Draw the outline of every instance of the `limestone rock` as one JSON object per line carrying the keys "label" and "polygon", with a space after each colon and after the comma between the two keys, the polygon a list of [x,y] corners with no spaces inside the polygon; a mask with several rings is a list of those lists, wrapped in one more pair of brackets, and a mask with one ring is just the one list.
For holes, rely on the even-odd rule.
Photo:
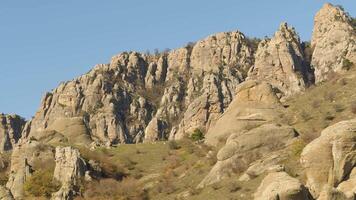
{"label": "limestone rock", "polygon": [[145,133],[145,142],[153,142],[158,140],[164,138],[164,133],[163,131],[165,124],[161,121],[156,118],[153,118],[150,122],[146,128]]}
{"label": "limestone rock", "polygon": [[236,31],[234,32],[226,32],[220,33],[210,36],[205,39],[200,41],[195,44],[191,54],[190,64],[193,69],[193,73],[199,74],[203,74],[203,72],[218,72],[220,66],[239,66],[246,67],[245,70],[248,70],[248,68],[251,64],[252,50],[248,47],[247,41],[245,37],[241,32]]}
{"label": "limestone rock", "polygon": [[286,172],[274,172],[276,173],[271,173],[266,176],[263,180],[258,189],[254,195],[254,200],[306,200],[310,199],[308,192],[298,179],[293,178],[289,176]]}
{"label": "limestone rock", "polygon": [[22,129],[23,129],[26,122],[24,119],[19,116],[15,115],[10,115],[0,114],[0,152],[11,150],[15,145],[21,137]]}
{"label": "limestone rock", "polygon": [[287,23],[282,23],[272,39],[264,39],[259,45],[255,57],[255,64],[249,73],[249,78],[263,80],[269,83],[280,91],[283,95],[287,97],[304,90],[309,83],[308,76],[309,70],[304,58],[303,52],[300,45],[300,41],[299,37],[293,28],[288,26]]}
{"label": "limestone rock", "polygon": [[263,124],[263,125],[245,132],[241,131],[234,132],[228,139],[226,145],[221,148],[217,155],[217,159],[218,161],[207,176],[203,180],[200,184],[201,187],[217,182],[234,173],[246,170],[249,164],[275,151],[285,148],[297,135],[294,129],[290,126],[274,124]]}
{"label": "limestone rock", "polygon": [[78,192],[73,187],[78,185],[78,180],[82,177],[84,177],[86,170],[87,172],[87,167],[85,161],[81,158],[78,150],[71,147],[57,147],[56,149],[55,160],[56,164],[54,172],[54,179],[60,182],[61,186],[60,190],[52,195],[52,200],[63,200],[72,199],[74,195]]}
{"label": "limestone rock", "polygon": [[217,120],[216,124],[209,129],[206,135],[206,143],[210,145],[216,146],[220,143],[224,143],[231,134],[249,130],[266,123],[274,121],[277,122],[282,108],[278,98],[273,91],[273,89],[270,84],[264,82],[260,83],[256,81],[250,80],[244,82],[237,87],[235,96],[233,100],[222,116]]}
{"label": "limestone rock", "polygon": [[348,179],[342,182],[338,185],[337,190],[342,192],[346,197],[347,198],[352,199],[356,198],[356,168],[355,166],[350,174]]}
{"label": "limestone rock", "polygon": [[23,198],[24,194],[23,187],[26,180],[32,173],[34,170],[38,170],[51,165],[51,163],[54,163],[54,156],[52,147],[42,144],[36,141],[29,140],[27,141],[19,142],[14,149],[11,156],[11,165],[9,179],[6,185],[6,187],[10,190],[12,194],[15,199],[19,199]]}
{"label": "limestone rock", "polygon": [[356,63],[356,35],[354,29],[351,24],[351,17],[339,7],[327,3],[322,8],[315,16],[313,33],[311,43],[312,48],[314,49],[311,63],[315,70],[315,76],[316,82],[320,82],[326,80],[331,72],[340,72],[346,70],[350,67],[348,62]]}
{"label": "limestone rock", "polygon": [[267,156],[261,159],[255,161],[250,164],[248,168],[244,173],[244,174],[240,176],[239,180],[242,181],[248,181],[266,172],[277,172],[284,171],[284,166],[279,164],[282,160],[286,159],[286,155],[285,153],[281,151],[277,151],[271,155],[267,155]]}
{"label": "limestone rock", "polygon": [[344,181],[351,178],[350,175],[351,171],[355,168],[356,160],[356,119],[347,121],[343,121],[333,125],[323,130],[320,137],[311,142],[304,148],[300,159],[306,173],[307,179],[307,186],[314,198],[317,198],[320,194],[324,187],[336,187]]}

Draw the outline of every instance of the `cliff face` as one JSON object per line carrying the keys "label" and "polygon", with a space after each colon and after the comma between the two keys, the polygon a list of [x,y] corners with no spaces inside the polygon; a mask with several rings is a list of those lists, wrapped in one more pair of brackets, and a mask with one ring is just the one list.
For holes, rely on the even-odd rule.
{"label": "cliff face", "polygon": [[[164,139],[180,139],[191,134],[195,129],[208,130],[225,110],[233,99],[237,86],[246,79],[246,75],[253,65],[256,58],[256,65],[251,72],[251,78],[256,78],[252,74],[256,74],[257,78],[265,79],[265,75],[271,66],[276,73],[271,74],[267,79],[278,79],[273,85],[283,92],[280,96],[287,96],[304,89],[305,85],[304,78],[305,73],[299,38],[286,24],[282,24],[280,29],[271,41],[264,41],[258,48],[256,56],[251,42],[240,32],[228,32],[212,35],[192,45],[157,55],[146,55],[135,52],[123,53],[113,57],[109,64],[97,65],[88,73],[74,80],[63,83],[51,92],[46,94],[42,101],[41,106],[24,135],[28,138],[44,139],[50,135],[50,141],[64,140],[73,143],[88,144],[94,141],[105,144],[149,142]],[[275,60],[281,60],[274,69]],[[279,53],[277,49],[278,45],[282,47]],[[264,62],[268,63],[267,67]]]}
{"label": "cliff face", "polygon": [[353,63],[356,63],[356,35],[355,30],[351,23],[351,17],[339,7],[334,6],[330,4],[325,4],[321,10],[316,15],[314,19],[314,28],[311,43],[313,49],[314,49],[312,57],[312,65],[315,69],[315,77],[317,83],[326,80],[332,72],[340,72],[349,70]]}
{"label": "cliff face", "polygon": [[272,39],[263,40],[259,45],[255,57],[256,61],[254,66],[249,73],[249,78],[267,81],[280,91],[281,95],[287,97],[304,90],[310,83],[309,79],[311,71],[308,66],[302,49],[300,39],[293,27],[289,27],[286,23],[282,23]]}
{"label": "cliff face", "polygon": [[[25,197],[25,186],[34,174],[43,170],[53,176],[50,180],[57,180],[61,185],[56,192],[51,191],[52,199],[72,199],[89,188],[82,188],[82,182],[100,185],[102,180],[122,183],[125,176],[133,176],[143,182],[147,191],[163,183],[167,187],[168,173],[174,174],[168,179],[181,179],[206,172],[205,179],[195,180],[196,186],[205,188],[231,177],[245,185],[240,194],[241,199],[307,199],[355,199],[356,165],[356,120],[349,117],[356,113],[355,104],[345,115],[343,105],[335,101],[335,94],[346,96],[344,91],[332,94],[327,87],[324,99],[335,112],[335,116],[330,114],[329,109],[317,110],[321,103],[319,97],[308,96],[308,101],[297,105],[303,109],[288,111],[288,107],[303,91],[312,84],[325,81],[332,75],[350,70],[356,58],[355,30],[350,17],[340,8],[327,3],[316,15],[311,48],[313,52],[310,66],[305,47],[294,29],[283,22],[272,38],[263,40],[259,44],[247,38],[239,31],[219,33],[187,46],[167,52],[151,55],[134,52],[125,52],[113,57],[108,64],[97,65],[89,72],[71,81],[62,83],[55,89],[44,96],[39,109],[32,120],[26,123],[24,119],[14,115],[0,115],[0,162],[4,151],[12,150],[6,188],[0,185],[0,197],[20,199]],[[95,148],[103,145],[107,147],[121,143],[148,143],[160,140],[179,140],[192,135],[197,128],[205,135],[204,144],[188,141],[189,149],[183,140],[181,147],[175,142],[159,147],[160,152],[140,151],[135,144],[136,152],[128,155],[134,157],[143,154],[162,156],[134,170],[136,163],[128,158],[121,159],[115,149]],[[310,126],[309,107],[318,113],[326,110],[324,131],[311,142],[301,136],[308,136],[299,125],[304,123]],[[355,80],[356,75],[351,73],[338,81],[328,82],[342,88]],[[204,154],[194,158],[194,164],[185,163],[185,167],[179,167],[180,158],[192,159],[184,153],[197,153]],[[120,171],[121,161],[126,161],[130,172]],[[337,123],[334,119],[337,113],[348,120]],[[170,162],[174,161],[154,172],[159,162]],[[234,197],[240,186],[232,185],[230,192]],[[178,194],[187,197],[198,192],[193,190]],[[149,169],[149,174],[142,175],[148,165],[154,165],[155,169]],[[255,194],[246,196],[252,184]],[[209,166],[203,166],[211,159],[217,160]],[[143,155],[142,162],[152,157]],[[179,170],[184,170],[180,176],[176,176]],[[307,131],[315,132],[314,126]],[[1,169],[7,167],[3,161]],[[211,149],[217,150],[216,156]],[[162,147],[168,147],[163,152]],[[136,170],[141,174],[134,174]]]}
{"label": "cliff face", "polygon": [[[34,137],[39,139],[46,136],[50,132],[58,137],[67,139],[73,142],[87,143],[94,140],[107,144],[143,142],[143,140],[152,141],[160,139],[179,138],[197,128],[206,128],[218,115],[222,113],[231,101],[236,87],[244,78],[240,71],[249,69],[253,63],[253,52],[245,36],[241,32],[218,33],[198,42],[193,46],[189,46],[156,56],[140,54],[135,52],[123,53],[113,57],[110,64],[98,65],[88,73],[74,80],[62,84],[50,93],[46,94],[37,113],[31,123],[31,129],[26,132],[26,137]],[[153,124],[159,127],[151,131]],[[146,130],[151,121],[152,125]]]}

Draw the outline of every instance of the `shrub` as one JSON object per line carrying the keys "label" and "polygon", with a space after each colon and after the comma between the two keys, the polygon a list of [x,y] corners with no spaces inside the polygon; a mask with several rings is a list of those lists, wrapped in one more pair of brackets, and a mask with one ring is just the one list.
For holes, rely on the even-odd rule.
{"label": "shrub", "polygon": [[168,142],[168,146],[170,150],[176,150],[181,148],[176,141],[172,140]]}
{"label": "shrub", "polygon": [[319,108],[321,104],[320,100],[314,100],[312,103],[312,107],[315,108]]}
{"label": "shrub", "polygon": [[231,193],[236,192],[241,189],[241,187],[237,182],[233,182],[233,183],[229,185],[229,190]]}
{"label": "shrub", "polygon": [[335,117],[332,113],[328,112],[327,112],[325,117],[325,121],[326,120],[332,121]]}
{"label": "shrub", "polygon": [[346,70],[350,70],[351,66],[352,68],[353,63],[349,60],[345,58],[344,58],[342,62],[342,68]]}
{"label": "shrub", "polygon": [[221,187],[221,185],[219,183],[215,183],[210,186],[215,190],[219,190]]}
{"label": "shrub", "polygon": [[324,95],[325,100],[329,100],[327,101],[332,102],[335,100],[336,94],[333,92],[326,92]]}
{"label": "shrub", "polygon": [[352,18],[351,20],[351,24],[355,30],[356,28],[356,18]]}
{"label": "shrub", "polygon": [[24,190],[26,195],[31,196],[39,197],[43,196],[46,197],[50,197],[52,193],[58,191],[60,188],[60,184],[59,182],[54,180],[53,177],[53,171],[49,170],[39,170],[35,172],[34,172],[32,176],[29,177],[26,181],[24,185]]}
{"label": "shrub", "polygon": [[199,129],[195,129],[191,136],[189,137],[194,141],[199,141],[204,139],[204,135],[202,131]]}
{"label": "shrub", "polygon": [[308,112],[304,111],[301,113],[302,120],[303,119],[305,121],[309,121],[311,118],[312,120],[312,118]]}
{"label": "shrub", "polygon": [[344,107],[340,104],[337,104],[333,105],[335,111],[338,112],[342,112],[344,109]]}

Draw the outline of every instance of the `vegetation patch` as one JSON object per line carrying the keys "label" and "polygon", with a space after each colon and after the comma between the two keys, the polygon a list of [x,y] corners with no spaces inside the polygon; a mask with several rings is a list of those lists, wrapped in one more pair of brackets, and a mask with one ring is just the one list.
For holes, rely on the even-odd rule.
{"label": "vegetation patch", "polygon": [[51,194],[59,190],[61,186],[59,182],[54,180],[53,177],[53,170],[47,169],[43,170],[38,170],[33,173],[26,181],[24,185],[24,189],[25,193],[26,196],[39,197],[47,197],[47,198],[51,196]]}

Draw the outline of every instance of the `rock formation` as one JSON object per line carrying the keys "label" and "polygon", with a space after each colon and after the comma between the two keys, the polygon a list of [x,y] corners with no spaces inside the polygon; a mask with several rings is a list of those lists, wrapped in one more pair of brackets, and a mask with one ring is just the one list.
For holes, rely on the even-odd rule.
{"label": "rock formation", "polygon": [[[43,170],[47,170],[61,185],[60,189],[52,194],[52,200],[70,200],[80,194],[81,180],[100,185],[103,178],[115,188],[125,186],[110,171],[121,170],[121,166],[110,163],[119,160],[110,150],[103,150],[103,159],[85,161],[74,146],[90,149],[94,155],[98,147],[104,146],[108,148],[124,143],[154,143],[160,140],[177,140],[189,137],[198,129],[204,134],[205,140],[190,144],[199,146],[202,152],[212,146],[207,156],[202,158],[217,161],[212,168],[197,162],[191,167],[210,170],[197,187],[208,186],[230,177],[249,186],[253,183],[254,200],[307,200],[311,199],[326,200],[351,200],[356,198],[356,119],[339,122],[323,130],[320,137],[305,145],[297,130],[304,132],[299,126],[302,122],[292,123],[289,119],[286,101],[295,94],[302,93],[311,84],[321,82],[334,73],[349,69],[356,61],[356,42],[355,29],[350,17],[341,7],[326,4],[316,15],[311,48],[313,52],[311,60],[305,54],[305,48],[295,30],[283,22],[272,38],[256,42],[237,31],[219,33],[181,48],[153,55],[134,52],[124,52],[111,58],[110,63],[97,65],[89,72],[73,80],[61,84],[43,97],[40,107],[34,117],[28,122],[16,115],[0,115],[0,170],[8,169],[2,156],[11,157],[11,166],[6,186],[0,186],[0,199],[24,199],[24,186],[28,178]],[[142,173],[145,177],[133,180],[127,179],[129,187],[142,184],[148,190],[166,182],[170,184],[170,175],[190,167],[188,162],[182,167],[166,166],[167,175]],[[189,153],[194,148],[184,152],[185,145],[178,145],[173,142],[168,145],[170,149],[167,158],[186,157],[180,152]],[[179,191],[183,199],[199,192],[193,189],[188,191]],[[177,155],[169,154],[179,146]],[[247,190],[237,192],[243,198]],[[302,147],[291,149],[300,141]],[[297,165],[294,171],[289,168],[291,164]],[[136,154],[144,153],[137,147]],[[128,166],[135,162],[127,159]],[[179,178],[190,175],[185,172]],[[133,173],[142,169],[128,170]],[[333,105],[337,113],[337,104]],[[305,172],[305,184],[302,178]],[[234,193],[238,190],[235,184]],[[163,155],[162,162],[167,159]]]}
{"label": "rock formation", "polygon": [[271,173],[266,176],[263,180],[261,184],[258,189],[254,195],[254,200],[306,200],[310,199],[309,194],[307,190],[301,183],[298,179],[290,177],[286,172],[274,172],[276,173]]}
{"label": "rock formation", "polygon": [[[320,137],[308,144],[304,149],[301,156],[301,162],[305,169],[307,180],[307,186],[314,198],[318,198],[321,193],[328,193],[332,188],[340,189],[341,192],[345,191],[347,196],[354,198],[355,188],[356,187],[350,186],[354,180],[354,173],[352,173],[356,165],[356,119],[340,122],[323,130]],[[341,188],[338,188],[339,184]],[[351,190],[346,190],[347,188]]]}
{"label": "rock formation", "polygon": [[31,141],[21,142],[17,144],[12,153],[11,158],[11,165],[9,179],[6,185],[6,187],[10,190],[12,194],[15,199],[20,199],[24,197],[24,184],[27,179],[32,173],[34,170],[38,170],[48,166],[49,168],[50,164],[54,162],[53,158],[54,156],[52,147],[38,143],[40,142],[29,140]]}
{"label": "rock formation", "polygon": [[269,155],[273,152],[284,148],[298,135],[294,129],[290,126],[277,123],[279,119],[278,109],[282,110],[281,106],[270,85],[264,82],[260,83],[253,81],[248,81],[240,85],[236,96],[225,113],[216,124],[207,134],[206,143],[214,145],[218,145],[226,140],[226,144],[220,149],[217,155],[217,162],[209,173],[200,184],[200,187],[217,182],[233,173],[241,172],[247,169],[251,163],[257,160]]}
{"label": "rock formation", "polygon": [[61,187],[59,191],[55,192],[52,196],[51,200],[62,200],[73,199],[73,195],[74,197],[78,191],[75,190],[74,186],[78,186],[81,177],[84,177],[86,170],[87,172],[87,167],[85,161],[81,158],[78,150],[71,147],[56,147],[55,160],[56,164],[54,172],[54,179],[61,183]]}
{"label": "rock formation", "polygon": [[196,128],[208,129],[212,121],[222,114],[231,101],[236,87],[244,78],[240,71],[247,71],[253,63],[253,53],[248,40],[242,33],[237,31],[213,35],[193,45],[156,55],[146,55],[135,52],[123,53],[113,57],[110,64],[98,65],[88,73],[76,79],[62,84],[57,88],[44,96],[40,108],[24,133],[27,138],[45,139],[49,142],[60,141],[86,145],[92,141],[96,141],[108,145],[120,143],[132,143],[172,138],[181,138],[190,133]]}
{"label": "rock formation", "polygon": [[314,28],[311,43],[312,49],[313,47],[312,63],[311,63],[315,70],[315,76],[316,82],[320,82],[326,80],[331,72],[339,72],[347,70],[351,67],[352,63],[356,64],[356,34],[354,28],[351,24],[351,17],[340,7],[334,6],[330,4],[325,4],[321,10],[316,15],[314,19]]}
{"label": "rock formation", "polygon": [[288,27],[287,23],[282,23],[272,39],[264,39],[259,45],[255,57],[255,64],[249,73],[249,78],[262,80],[266,81],[279,90],[282,95],[287,97],[304,90],[309,83],[309,76],[310,70],[307,65],[300,45],[300,39],[293,27]]}
{"label": "rock formation", "polygon": [[23,128],[25,124],[26,123],[24,119],[16,115],[8,115],[0,114],[0,152],[11,150],[21,137],[21,133]]}

